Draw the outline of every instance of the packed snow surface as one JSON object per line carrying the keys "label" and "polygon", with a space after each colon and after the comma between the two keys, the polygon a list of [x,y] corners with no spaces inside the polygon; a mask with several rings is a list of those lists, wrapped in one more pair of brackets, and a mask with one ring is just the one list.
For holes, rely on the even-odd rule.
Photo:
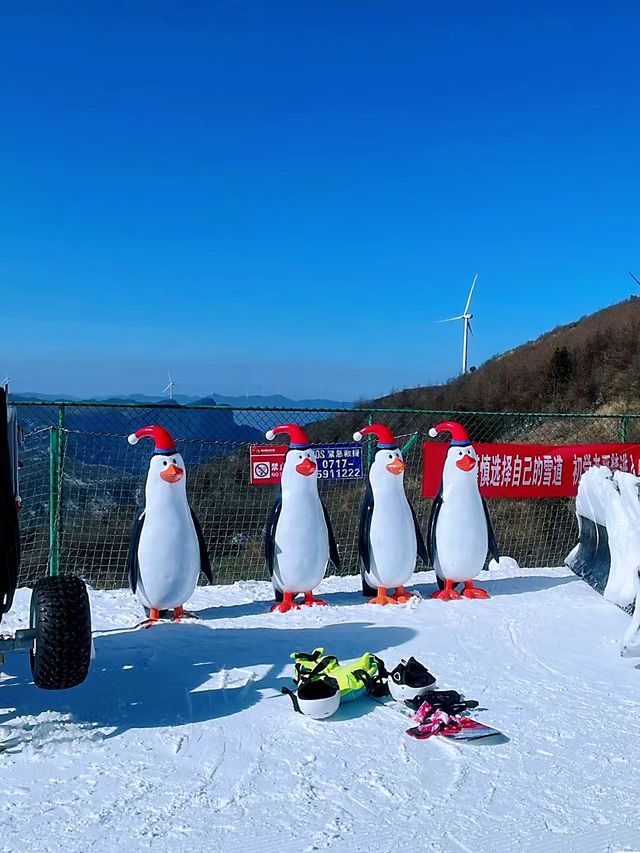
{"label": "packed snow surface", "polygon": [[[356,577],[326,579],[319,590],[330,606],[270,615],[271,591],[266,582],[199,588],[188,605],[201,612],[201,622],[132,629],[143,613],[129,591],[91,592],[96,654],[87,683],[71,691],[46,692],[32,686],[26,653],[9,654],[0,679],[0,738],[16,737],[15,746],[0,754],[0,849],[3,853],[115,851],[225,851],[294,853],[329,849],[333,851],[595,851],[640,850],[640,658],[621,658],[618,644],[630,618],[565,569],[523,569],[505,559],[478,579],[492,594],[491,600],[432,601],[433,573],[415,575],[423,600],[381,608],[364,603]],[[442,740],[415,741],[405,734],[409,720],[366,697],[342,706],[331,719],[317,722],[295,713],[280,686],[291,686],[289,653],[321,646],[345,661],[372,650],[390,666],[413,654],[437,676],[440,688],[455,688],[482,703],[477,718],[504,731],[504,742],[455,744]],[[29,591],[22,590],[1,629],[27,624]]]}

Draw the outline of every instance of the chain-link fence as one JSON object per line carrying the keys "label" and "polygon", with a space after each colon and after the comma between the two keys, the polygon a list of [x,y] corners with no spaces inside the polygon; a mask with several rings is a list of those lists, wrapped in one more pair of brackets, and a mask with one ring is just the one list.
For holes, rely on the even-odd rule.
{"label": "chain-link fence", "polygon": [[[80,575],[97,589],[126,587],[126,560],[130,531],[136,509],[141,504],[150,452],[149,442],[128,445],[127,435],[144,425],[156,424],[167,428],[186,462],[189,500],[201,523],[218,584],[267,577],[263,556],[263,535],[276,487],[250,485],[249,446],[265,442],[265,430],[282,423],[295,423],[305,427],[312,443],[348,443],[356,429],[379,420],[393,430],[401,447],[416,437],[406,452],[405,486],[425,532],[432,502],[420,498],[422,445],[430,427],[442,420],[458,420],[467,426],[473,442],[561,443],[640,441],[640,416],[454,412],[362,408],[335,410],[270,409],[163,405],[54,404],[17,403],[24,438],[21,453],[21,527],[23,550],[20,583],[29,586],[49,568]],[[577,539],[572,499],[494,499],[489,505],[502,553],[527,566],[559,566]],[[357,535],[364,482],[322,480],[319,487],[334,527],[344,574],[358,572]],[[371,442],[365,452],[365,476],[374,446]]]}

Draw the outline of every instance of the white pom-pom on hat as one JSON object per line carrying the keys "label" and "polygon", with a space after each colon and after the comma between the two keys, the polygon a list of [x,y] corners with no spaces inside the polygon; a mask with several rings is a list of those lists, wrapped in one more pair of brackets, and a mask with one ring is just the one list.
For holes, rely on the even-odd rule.
{"label": "white pom-pom on hat", "polygon": [[438,433],[438,431],[434,428],[433,427],[429,429],[429,436],[433,438],[437,437]]}
{"label": "white pom-pom on hat", "polygon": [[138,437],[134,434],[130,434],[128,437],[128,442],[132,445],[136,445],[139,441]]}
{"label": "white pom-pom on hat", "polygon": [[267,431],[265,435],[266,439],[271,441],[275,438],[275,434],[273,430],[271,430],[271,429]]}
{"label": "white pom-pom on hat", "polygon": [[361,441],[363,437],[362,433],[360,431],[356,431],[353,435],[354,440],[357,441]]}

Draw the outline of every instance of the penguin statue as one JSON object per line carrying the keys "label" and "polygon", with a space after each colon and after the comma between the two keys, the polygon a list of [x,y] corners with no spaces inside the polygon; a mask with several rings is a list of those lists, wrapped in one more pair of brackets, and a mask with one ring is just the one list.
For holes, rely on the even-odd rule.
{"label": "penguin statue", "polygon": [[328,513],[318,494],[316,454],[309,446],[309,438],[298,425],[284,424],[269,430],[265,437],[271,441],[280,433],[288,434],[291,440],[282,471],[280,492],[276,499],[266,528],[265,543],[265,558],[274,589],[276,601],[270,611],[286,612],[300,607],[294,600],[299,593],[304,593],[304,606],[323,605],[327,603],[314,597],[313,590],[322,581],[329,559],[338,570],[340,566],[339,556]]}
{"label": "penguin statue", "polygon": [[[402,454],[390,429],[380,423],[364,427],[354,434],[354,440],[359,441],[368,434],[374,434],[378,440],[375,456],[370,468],[368,482],[361,511],[359,541],[359,549],[363,595],[370,597],[370,603],[380,605],[404,603],[415,594],[405,591],[404,586],[410,579],[415,569],[417,555],[428,566],[428,559],[424,541],[414,510],[406,496],[404,488],[404,464]],[[392,596],[386,595],[389,588],[396,590]]]}
{"label": "penguin statue", "polygon": [[473,586],[473,579],[482,571],[488,550],[497,562],[501,558],[486,503],[480,494],[478,483],[478,456],[470,441],[467,431],[460,423],[446,421],[429,430],[429,435],[433,438],[443,431],[451,432],[452,440],[445,459],[441,488],[433,502],[428,526],[427,545],[429,556],[437,577],[440,590],[433,593],[431,597],[445,600],[460,599],[461,595],[454,589],[457,583],[464,582],[463,596],[467,598],[490,598],[485,590]]}
{"label": "penguin statue", "polygon": [[149,437],[155,441],[155,450],[150,462],[145,487],[145,507],[136,517],[131,536],[128,557],[129,586],[149,613],[148,626],[159,620],[163,611],[174,609],[174,621],[196,615],[185,612],[183,604],[194,593],[201,570],[212,584],[213,576],[200,524],[189,505],[186,492],[186,476],[184,462],[167,430],[159,426],[146,426],[129,435],[128,440],[131,445],[137,444],[140,438]]}
{"label": "penguin statue", "polygon": [[12,437],[8,426],[9,418],[5,388],[0,387],[0,623],[3,616],[11,607],[17,585],[20,556],[20,542],[18,520],[18,513],[15,486],[18,460],[12,457],[11,446]]}

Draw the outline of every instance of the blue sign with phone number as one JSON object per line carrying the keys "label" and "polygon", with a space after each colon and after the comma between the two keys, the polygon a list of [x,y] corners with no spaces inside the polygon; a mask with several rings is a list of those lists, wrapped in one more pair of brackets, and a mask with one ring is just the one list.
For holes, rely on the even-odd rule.
{"label": "blue sign with phone number", "polygon": [[318,466],[318,479],[335,480],[358,480],[364,478],[362,446],[358,444],[336,444],[332,445],[324,445],[314,448]]}

